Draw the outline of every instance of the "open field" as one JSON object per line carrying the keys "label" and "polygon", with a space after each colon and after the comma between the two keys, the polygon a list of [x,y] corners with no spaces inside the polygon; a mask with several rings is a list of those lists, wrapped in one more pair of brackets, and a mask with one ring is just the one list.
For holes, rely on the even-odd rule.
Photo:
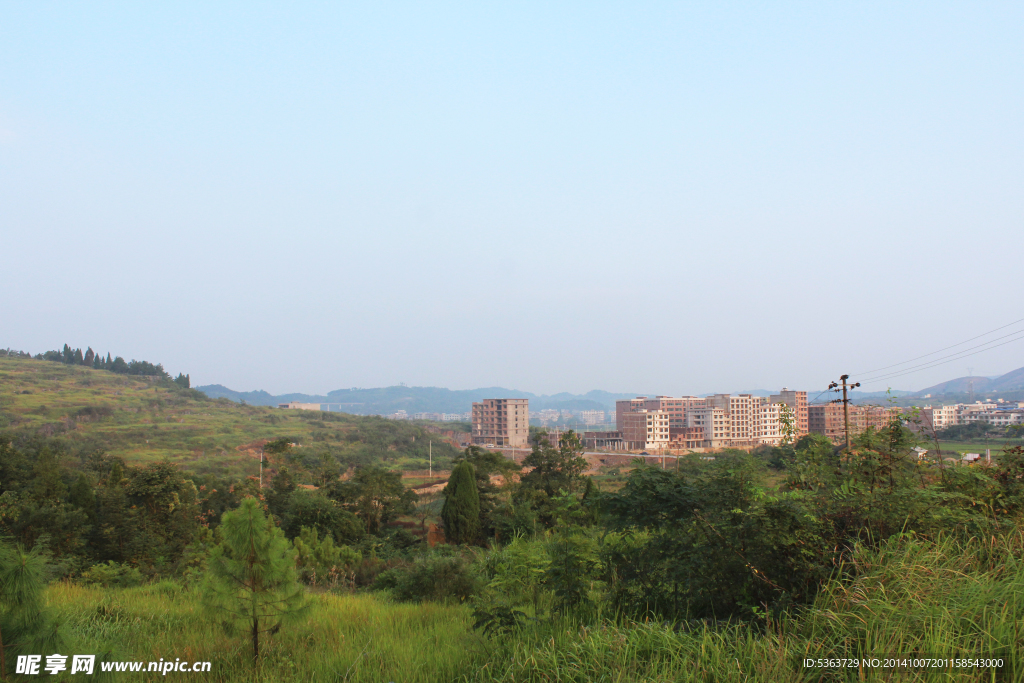
{"label": "open field", "polygon": [[[994,459],[1003,453],[1004,448],[1008,445],[1020,445],[1020,440],[1016,440],[1013,443],[1006,439],[1000,440],[991,440],[982,442],[976,441],[967,442],[951,441],[939,441],[939,445],[942,451],[943,456],[948,457],[955,457],[955,453],[978,453],[984,456],[986,449],[990,449]],[[924,442],[921,447],[934,449],[934,442]]]}
{"label": "open field", "polygon": [[197,473],[214,472],[251,475],[259,473],[258,456],[253,443],[288,436],[313,458],[330,451],[342,463],[360,464],[381,463],[396,469],[427,469],[428,444],[431,440],[435,467],[444,467],[458,451],[417,425],[375,418],[314,411],[292,411],[241,405],[222,399],[212,401],[199,392],[178,388],[174,383],[45,361],[0,357],[0,426],[36,431],[44,435],[64,435],[71,440],[138,464],[167,460]]}
{"label": "open field", "polygon": [[[244,633],[229,637],[202,610],[196,593],[170,581],[130,589],[88,588],[65,582],[50,587],[48,595],[74,652],[110,652],[108,659],[146,661],[177,658],[212,662],[210,674],[173,674],[177,681],[319,681],[437,683],[459,681],[659,682],[668,681],[1021,681],[1019,622],[1024,615],[1024,566],[1019,558],[1023,540],[1019,533],[984,541],[894,539],[875,550],[861,550],[850,559],[860,567],[854,579],[828,581],[811,608],[758,627],[740,622],[712,625],[702,622],[679,624],[618,620],[612,615],[593,615],[586,619],[549,617],[514,633],[489,639],[472,629],[471,607],[467,604],[395,603],[384,594],[312,593],[313,609],[308,620],[265,639],[262,664],[253,667]],[[991,656],[1004,658],[1001,671],[949,667],[889,669],[862,667],[830,672],[801,666],[804,658],[926,656],[941,658]]]}

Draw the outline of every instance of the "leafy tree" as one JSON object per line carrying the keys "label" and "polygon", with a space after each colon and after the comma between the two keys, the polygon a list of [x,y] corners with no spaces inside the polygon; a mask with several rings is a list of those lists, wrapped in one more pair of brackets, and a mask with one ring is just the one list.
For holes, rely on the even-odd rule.
{"label": "leafy tree", "polygon": [[308,527],[302,527],[299,536],[293,540],[297,555],[297,564],[303,581],[315,585],[322,582],[333,584],[340,580],[340,571],[357,564],[362,559],[360,553],[344,545],[336,546],[332,537],[329,533],[321,539],[316,530]]}
{"label": "leafy tree", "polygon": [[375,534],[379,532],[382,525],[403,514],[408,514],[414,510],[417,497],[414,492],[406,488],[402,482],[400,473],[373,466],[357,469],[350,480],[333,482],[324,489],[327,495],[358,516],[364,522],[367,533]]}
{"label": "leafy tree", "polygon": [[560,439],[557,448],[547,444],[547,440],[542,440],[523,461],[523,466],[534,468],[530,472],[522,477],[523,488],[542,490],[548,497],[556,495],[560,489],[574,491],[582,485],[582,473],[588,468],[588,463],[582,456],[583,449],[580,438],[570,429]]}
{"label": "leafy tree", "polygon": [[645,466],[632,471],[621,491],[603,496],[610,523],[627,534],[612,538],[602,553],[613,580],[610,591],[616,608],[632,614],[651,613],[674,617],[719,618],[750,615],[765,605],[778,609],[809,600],[832,567],[827,525],[814,515],[806,493],[796,491],[772,496],[764,490],[764,468],[755,458],[736,456],[706,464],[693,458],[682,463],[678,473]]}
{"label": "leafy tree", "polygon": [[444,524],[446,541],[456,544],[464,544],[477,542],[480,531],[480,502],[474,468],[469,462],[464,461],[456,465],[443,492],[445,498],[441,513]]}
{"label": "leafy tree", "polygon": [[981,420],[959,425],[952,425],[944,429],[937,432],[935,436],[939,439],[958,441],[969,441],[975,439],[983,439],[988,438],[996,434],[998,430],[989,422]]}
{"label": "leafy tree", "polygon": [[364,523],[353,513],[345,509],[338,503],[320,492],[296,491],[290,498],[290,503],[287,511],[283,517],[283,529],[289,538],[296,538],[304,527],[312,529],[322,537],[330,537],[340,544],[347,544],[359,541],[365,534]]}
{"label": "leafy tree", "polygon": [[186,389],[190,388],[190,376],[185,374],[179,373],[179,375],[173,380],[175,384],[182,388]]}
{"label": "leafy tree", "polygon": [[549,527],[555,524],[559,509],[565,504],[555,502],[555,498],[565,493],[574,494],[584,486],[583,472],[587,469],[588,463],[581,455],[583,451],[582,445],[577,435],[571,430],[564,434],[560,440],[557,448],[550,445],[546,439],[539,439],[532,451],[523,461],[523,467],[533,467],[531,471],[521,477],[520,484],[513,496],[513,502],[519,505],[527,504],[536,510],[540,522]]}
{"label": "leafy tree", "polygon": [[291,437],[281,437],[275,440],[269,441],[263,446],[263,452],[269,456],[282,456],[289,452],[291,448],[291,444],[293,440]]}
{"label": "leafy tree", "polygon": [[580,612],[590,604],[590,589],[600,567],[591,539],[581,535],[569,533],[560,535],[551,542],[549,552],[551,561],[546,571],[545,581],[552,589],[555,595],[555,610],[564,613]]}
{"label": "leafy tree", "polygon": [[283,624],[303,618],[309,608],[295,569],[295,553],[285,536],[263,512],[256,498],[245,498],[237,510],[224,514],[219,530],[222,541],[211,553],[202,592],[206,608],[221,619],[229,632],[241,623],[250,635],[254,661],[259,661],[261,633],[276,633]]}
{"label": "leafy tree", "polygon": [[94,488],[88,477],[84,473],[80,473],[75,483],[71,488],[69,494],[69,502],[74,506],[84,511],[91,522],[96,517],[96,498],[94,492]]}
{"label": "leafy tree", "polygon": [[276,517],[280,518],[285,515],[289,507],[292,494],[297,487],[287,467],[282,466],[274,477],[271,483],[270,490],[267,496],[267,502],[270,512]]}

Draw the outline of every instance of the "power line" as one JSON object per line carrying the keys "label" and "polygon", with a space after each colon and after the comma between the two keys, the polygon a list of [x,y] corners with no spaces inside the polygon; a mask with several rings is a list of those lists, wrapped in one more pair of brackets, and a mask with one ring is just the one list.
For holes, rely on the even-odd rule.
{"label": "power line", "polygon": [[992,345],[997,341],[1011,337],[1016,337],[1012,341],[1024,334],[1024,330],[1019,330],[1008,334],[952,354],[928,361],[922,364],[867,378],[865,381],[873,381],[891,376],[900,375],[914,370],[918,368],[923,368],[930,367],[947,358],[954,359],[966,357],[974,354],[966,353],[976,349],[989,350],[985,347],[994,348],[1003,344]]}
{"label": "power line", "polygon": [[[880,371],[906,364],[962,345],[983,337],[987,336],[993,333],[1019,323],[1024,322],[1024,318],[1022,318],[979,335],[964,341],[906,361],[860,373],[856,373],[852,376],[859,376],[870,375]],[[1010,334],[1017,334],[1015,332]]]}
{"label": "power line", "polygon": [[[1017,332],[1013,335],[1020,335],[1002,343],[989,346],[990,342],[973,348],[979,348],[981,349],[971,353],[967,353],[970,349],[952,355],[953,357],[947,356],[948,360],[939,359],[919,366],[883,375],[873,378],[864,379],[862,382],[874,382],[891,379],[910,374],[965,358],[1024,339],[1024,332]],[[995,342],[1006,337],[999,337]],[[980,348],[981,346],[985,346],[988,348]]]}

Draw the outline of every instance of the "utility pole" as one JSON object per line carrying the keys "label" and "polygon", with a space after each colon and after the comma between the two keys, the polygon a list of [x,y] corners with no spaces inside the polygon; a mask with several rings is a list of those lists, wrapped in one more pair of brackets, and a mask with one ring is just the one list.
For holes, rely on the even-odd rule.
{"label": "utility pole", "polygon": [[259,488],[262,489],[262,481],[263,459],[263,451],[260,447],[260,463],[259,484]]}
{"label": "utility pole", "polygon": [[[845,449],[849,455],[851,451],[851,439],[849,423],[849,413],[848,408],[850,400],[848,396],[848,391],[860,386],[859,382],[849,385],[846,383],[850,376],[845,374],[840,377],[843,398],[830,401],[833,403],[842,403],[844,412],[844,423]],[[839,384],[833,382],[827,387],[831,390],[838,391]]]}
{"label": "utility pole", "polygon": [[428,459],[429,457],[428,464],[428,479],[432,479],[432,441],[428,441]]}

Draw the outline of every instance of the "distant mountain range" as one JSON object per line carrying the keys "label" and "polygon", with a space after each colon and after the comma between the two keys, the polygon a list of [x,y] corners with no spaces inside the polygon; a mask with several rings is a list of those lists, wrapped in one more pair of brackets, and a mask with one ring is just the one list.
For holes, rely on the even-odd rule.
{"label": "distant mountain range", "polygon": [[[492,387],[467,390],[452,390],[443,388],[394,386],[382,388],[337,390],[324,395],[312,395],[297,393],[274,395],[264,391],[238,392],[218,384],[195,387],[212,398],[227,398],[235,402],[244,401],[252,405],[276,406],[281,403],[294,402],[329,404],[331,410],[363,415],[391,414],[403,409],[410,414],[418,412],[463,413],[470,411],[472,403],[490,397],[529,398],[531,411],[548,409],[571,410],[597,410],[614,411],[616,401],[652,394],[634,393],[615,393],[597,390],[578,395],[565,392],[551,395],[541,395],[500,387]],[[997,377],[961,377],[917,391],[892,390],[892,395],[899,398],[909,398],[970,393],[972,381],[975,395],[1024,390],[1024,367]],[[867,392],[853,391],[849,394],[854,401],[872,401],[885,398],[888,392]],[[761,389],[741,392],[761,396],[776,392]],[[808,398],[812,401],[826,392],[808,391]]]}
{"label": "distant mountain range", "polygon": [[959,394],[973,392],[977,394],[982,393],[1003,392],[1019,390],[1024,390],[1024,366],[1000,376],[994,378],[973,376],[961,377],[932,386],[915,393],[919,395],[926,395]]}
{"label": "distant mountain range", "polygon": [[391,414],[403,409],[410,414],[417,412],[461,413],[468,412],[473,402],[496,397],[529,399],[532,412],[547,409],[572,410],[614,410],[615,401],[633,398],[637,394],[621,394],[602,391],[593,391],[579,395],[564,392],[552,395],[541,395],[499,387],[480,388],[469,390],[452,390],[443,388],[394,386],[384,388],[335,390],[325,395],[290,394],[272,395],[265,391],[237,392],[219,384],[195,387],[212,398],[227,398],[233,401],[244,401],[252,405],[276,406],[281,403],[295,402],[330,404],[330,410],[364,415]]}

